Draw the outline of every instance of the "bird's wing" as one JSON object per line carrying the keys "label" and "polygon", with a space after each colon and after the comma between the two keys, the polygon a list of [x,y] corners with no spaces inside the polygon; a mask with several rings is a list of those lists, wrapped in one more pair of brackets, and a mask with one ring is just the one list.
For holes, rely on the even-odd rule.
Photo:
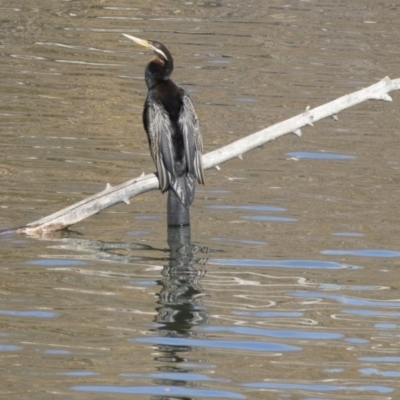
{"label": "bird's wing", "polygon": [[183,104],[179,119],[179,124],[183,134],[185,149],[185,154],[188,166],[188,173],[197,179],[199,183],[204,184],[204,176],[202,164],[202,157],[203,147],[198,118],[191,100],[188,94],[184,91],[183,96]]}
{"label": "bird's wing", "polygon": [[153,159],[156,166],[161,191],[164,192],[168,189],[172,177],[176,176],[173,158],[172,130],[169,118],[166,112],[161,105],[156,102],[146,103],[145,113],[146,129],[149,138],[150,150]]}

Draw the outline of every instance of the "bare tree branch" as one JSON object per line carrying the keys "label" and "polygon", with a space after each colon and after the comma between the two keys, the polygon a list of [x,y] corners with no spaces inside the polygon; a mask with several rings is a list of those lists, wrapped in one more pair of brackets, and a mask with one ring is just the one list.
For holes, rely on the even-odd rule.
{"label": "bare tree branch", "polygon": [[[301,128],[308,125],[312,126],[314,122],[330,116],[337,120],[337,114],[341,111],[363,102],[371,99],[392,101],[389,92],[400,89],[400,79],[391,80],[387,77],[373,85],[342,97],[313,109],[307,107],[304,112],[283,122],[278,123],[218,149],[203,155],[203,169],[210,169],[233,158],[238,157],[247,152],[277,138],[291,132],[301,137]],[[153,174],[148,174],[113,187],[108,184],[105,190],[55,213],[21,227],[17,231],[21,233],[32,234],[38,234],[63,229],[118,203],[123,202],[129,204],[129,199],[138,195],[158,188],[158,178]]]}

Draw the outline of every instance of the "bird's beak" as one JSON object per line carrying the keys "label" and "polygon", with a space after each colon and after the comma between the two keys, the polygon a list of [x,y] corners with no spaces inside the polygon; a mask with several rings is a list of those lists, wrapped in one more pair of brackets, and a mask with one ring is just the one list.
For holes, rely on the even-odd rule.
{"label": "bird's beak", "polygon": [[156,47],[149,41],[132,36],[127,34],[123,34],[125,37],[129,39],[142,46],[146,47],[146,48],[151,50],[157,55],[160,57],[161,56],[164,60],[168,60],[168,58],[166,54],[160,49]]}
{"label": "bird's beak", "polygon": [[146,40],[135,37],[127,34],[124,34],[122,35],[129,39],[140,45],[151,49],[152,47],[150,43]]}

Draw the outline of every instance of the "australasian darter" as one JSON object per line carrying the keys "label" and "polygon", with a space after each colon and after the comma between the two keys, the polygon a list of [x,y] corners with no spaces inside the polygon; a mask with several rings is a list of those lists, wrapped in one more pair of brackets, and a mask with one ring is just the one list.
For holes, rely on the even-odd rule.
{"label": "australasian darter", "polygon": [[191,100],[189,96],[183,88],[175,84],[170,78],[174,67],[174,63],[171,53],[163,43],[157,41],[140,39],[130,35],[124,34],[124,36],[153,51],[156,55],[147,65],[145,71],[145,79],[148,90],[143,112],[143,123],[148,139],[151,155],[155,164],[160,185],[161,192],[168,191],[167,215],[168,226],[185,226],[190,224],[189,207],[194,199],[196,179],[200,184],[204,184],[204,177],[202,163],[202,153],[203,147],[198,118]]}

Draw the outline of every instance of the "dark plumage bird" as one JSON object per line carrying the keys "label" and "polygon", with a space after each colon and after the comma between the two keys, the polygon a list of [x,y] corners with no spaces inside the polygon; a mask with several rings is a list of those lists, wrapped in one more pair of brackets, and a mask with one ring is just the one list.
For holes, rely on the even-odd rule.
{"label": "dark plumage bird", "polygon": [[183,88],[175,84],[170,78],[173,71],[174,63],[171,53],[165,45],[157,41],[148,41],[124,34],[124,36],[153,51],[156,55],[147,65],[145,71],[145,79],[148,90],[143,112],[143,122],[149,143],[150,151],[156,167],[161,191],[168,191],[168,203],[167,210],[169,226],[182,226],[190,224],[189,213],[189,207],[194,199],[196,179],[200,184],[204,184],[204,177],[202,163],[202,152],[203,148],[198,119],[192,101]]}

